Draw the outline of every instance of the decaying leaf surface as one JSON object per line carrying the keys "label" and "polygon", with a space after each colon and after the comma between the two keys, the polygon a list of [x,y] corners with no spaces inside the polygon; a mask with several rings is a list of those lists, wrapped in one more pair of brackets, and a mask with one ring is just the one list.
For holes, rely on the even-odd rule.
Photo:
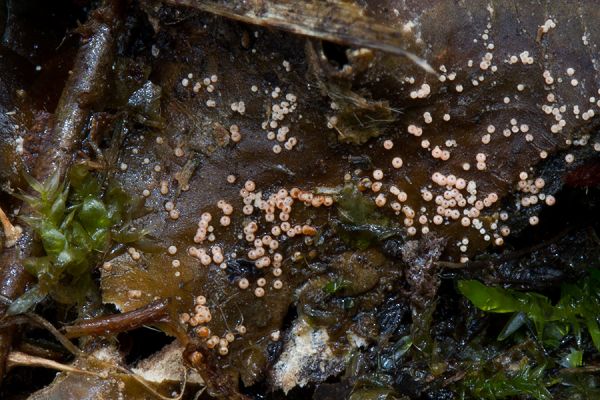
{"label": "decaying leaf surface", "polygon": [[[181,347],[175,346],[168,346],[150,358],[142,361],[129,375],[116,367],[123,364],[123,357],[114,347],[108,346],[91,353],[90,357],[77,359],[72,365],[83,372],[61,372],[50,386],[31,395],[29,399],[39,400],[72,398],[93,400],[122,398],[127,399],[138,399],[157,398],[156,394],[167,393],[161,398],[193,398],[194,390],[198,391],[202,382],[197,373],[192,372],[189,380],[185,377],[187,367],[183,364]],[[180,383],[183,379],[190,384],[185,397],[183,393],[179,396],[171,396],[171,393],[181,393]],[[150,384],[154,392],[141,385],[139,379],[143,379]],[[133,374],[137,375],[137,380]]]}
{"label": "decaying leaf surface", "polygon": [[290,332],[290,339],[287,343],[278,361],[273,368],[273,375],[274,385],[281,388],[285,393],[297,386],[304,386],[311,382],[325,381],[328,377],[341,373],[344,365],[343,358],[335,356],[329,345],[329,337],[326,330],[322,328],[315,330],[303,321],[299,321]]}
{"label": "decaying leaf surface", "polygon": [[[181,381],[182,371],[186,367],[183,358],[183,350],[179,344],[175,342],[164,348],[159,352],[146,359],[139,362],[137,366],[132,369],[132,372],[136,374],[146,381],[161,384],[167,382],[177,383]],[[193,385],[203,385],[202,378],[193,370],[188,371],[187,383]]]}
{"label": "decaying leaf surface", "polygon": [[[167,0],[133,4],[116,51],[114,93],[103,94],[106,102],[89,103],[90,132],[79,156],[144,200],[152,211],[131,225],[148,233],[161,245],[130,242],[104,255],[98,279],[103,303],[115,305],[119,312],[136,311],[158,300],[168,300],[169,318],[151,324],[187,347],[166,350],[135,370],[154,383],[155,367],[179,355],[199,369],[211,396],[241,398],[280,389],[294,397],[296,386],[312,390],[327,380],[350,398],[442,396],[466,375],[473,393],[487,393],[476,385],[503,386],[506,374],[470,375],[483,357],[503,357],[510,351],[484,341],[487,321],[461,301],[450,282],[457,276],[552,289],[551,262],[567,260],[558,276],[574,277],[597,261],[593,230],[598,221],[580,217],[567,238],[540,246],[552,234],[579,205],[586,212],[597,210],[596,180],[581,170],[598,163],[597,102],[600,84],[595,60],[598,12],[592,1],[573,6],[564,2],[511,4],[502,1],[457,3],[432,1],[308,2],[304,10],[291,2],[227,2]],[[0,137],[1,164],[15,173],[17,159],[29,166],[43,148],[35,118],[20,109]],[[44,392],[46,396],[129,395],[117,381],[97,381],[66,373]],[[542,359],[520,357],[523,384],[545,372]],[[565,192],[583,182],[593,191],[573,201]],[[587,257],[571,254],[573,245],[586,250]],[[16,100],[9,96],[1,105],[8,111]],[[170,372],[168,380],[174,385],[178,378]],[[496,263],[497,271],[480,269]],[[441,273],[446,265],[457,272]]]}

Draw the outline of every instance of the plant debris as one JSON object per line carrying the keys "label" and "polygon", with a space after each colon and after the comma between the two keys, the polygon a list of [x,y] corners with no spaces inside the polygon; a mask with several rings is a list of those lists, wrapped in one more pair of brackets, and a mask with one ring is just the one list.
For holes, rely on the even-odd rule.
{"label": "plant debris", "polygon": [[509,4],[505,1],[427,2],[310,0],[300,7],[294,1],[116,0],[71,0],[60,2],[0,0],[0,342],[0,399],[100,398],[223,399],[582,399],[598,397],[600,363],[600,248],[599,133],[600,81],[593,59],[600,35],[598,7],[591,1]]}

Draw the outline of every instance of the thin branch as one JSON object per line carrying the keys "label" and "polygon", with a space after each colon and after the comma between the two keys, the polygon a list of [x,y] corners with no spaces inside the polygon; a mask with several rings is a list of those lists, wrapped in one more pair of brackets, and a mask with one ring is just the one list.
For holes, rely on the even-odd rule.
{"label": "thin branch", "polygon": [[105,376],[99,373],[80,369],[48,359],[30,355],[17,351],[11,351],[8,356],[7,361],[9,368],[16,366],[39,367],[57,370],[64,372],[81,374],[94,376],[96,377],[105,378]]}
{"label": "thin branch", "polygon": [[63,346],[67,350],[72,354],[76,356],[82,356],[85,354],[64,335],[49,322],[39,315],[32,313],[27,313],[25,314],[15,315],[6,317],[0,320],[0,329],[14,328],[17,325],[31,324],[36,325],[45,329],[53,335]]}
{"label": "thin branch", "polygon": [[[93,358],[98,363],[102,365],[108,370],[115,369],[121,373],[132,378],[141,385],[154,396],[162,400],[180,400],[184,394],[187,383],[187,370],[184,369],[180,394],[173,398],[164,396],[157,392],[149,383],[127,368],[94,358],[93,356],[83,352],[72,343],[49,322],[36,314],[29,313],[20,315],[8,317],[1,321],[0,329],[10,325],[29,323],[33,322],[48,330],[62,345],[74,355],[83,359]],[[39,357],[31,356],[24,353],[12,351],[7,356],[7,367],[15,365],[36,366],[60,370],[65,372],[84,373],[88,373],[102,378],[106,378],[106,373],[102,374],[93,373],[81,370],[50,360]]]}
{"label": "thin branch", "polygon": [[19,351],[30,355],[40,357],[57,361],[63,359],[67,356],[66,352],[59,348],[53,344],[46,343],[33,341],[26,338],[26,339],[19,342],[15,351]]}
{"label": "thin branch", "polygon": [[91,335],[96,336],[107,335],[130,330],[140,327],[144,325],[158,322],[168,317],[168,301],[164,300],[157,300],[141,308],[131,311],[112,315],[93,318],[84,320],[77,324],[64,327],[65,337],[72,338]]}
{"label": "thin branch", "polygon": [[48,321],[36,314],[32,313],[28,313],[24,315],[30,319],[46,329],[71,353],[76,356],[82,356],[84,353],[76,346],[65,336]]}
{"label": "thin branch", "polygon": [[[51,369],[67,373],[71,373],[87,375],[105,379],[110,374],[106,371],[99,373],[85,370],[44,358],[31,355],[17,351],[9,352],[7,359],[7,364],[9,368],[17,366],[35,367],[39,367]],[[131,378],[141,385],[155,397],[164,400],[180,400],[184,394],[187,383],[187,370],[184,369],[180,392],[176,397],[170,397],[164,396],[158,392],[143,379],[134,373],[123,367],[113,365],[102,362],[109,369],[116,368],[123,375]]]}
{"label": "thin branch", "polygon": [[589,366],[585,366],[573,368],[564,368],[559,370],[559,373],[563,374],[567,374],[588,373],[595,373],[600,372],[600,365],[587,365]]}

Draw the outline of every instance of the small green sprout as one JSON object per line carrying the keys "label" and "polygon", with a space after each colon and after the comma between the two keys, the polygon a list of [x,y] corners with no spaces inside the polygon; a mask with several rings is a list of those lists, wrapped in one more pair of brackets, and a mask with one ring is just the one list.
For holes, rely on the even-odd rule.
{"label": "small green sprout", "polygon": [[40,238],[44,256],[26,258],[24,265],[28,272],[37,277],[37,284],[12,304],[8,311],[13,314],[24,312],[48,296],[61,303],[71,304],[82,301],[94,286],[92,280],[92,269],[116,244],[123,243],[134,245],[145,237],[149,231],[133,229],[131,222],[146,213],[143,198],[131,196],[116,184],[109,184],[103,192],[101,183],[83,163],[72,167],[68,175],[68,182],[60,181],[58,173],[55,173],[42,183],[29,176],[25,176],[35,195],[23,194],[17,196],[29,205],[32,214],[21,217]]}
{"label": "small green sprout", "polygon": [[341,279],[330,280],[323,288],[323,291],[328,294],[334,295],[337,293],[350,286],[351,282]]}

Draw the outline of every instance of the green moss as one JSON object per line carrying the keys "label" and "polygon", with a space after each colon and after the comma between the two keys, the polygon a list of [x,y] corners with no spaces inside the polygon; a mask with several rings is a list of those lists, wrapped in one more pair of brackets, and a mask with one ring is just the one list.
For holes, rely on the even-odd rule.
{"label": "green moss", "polygon": [[561,380],[561,389],[554,398],[558,400],[592,400],[600,398],[600,384],[598,381],[598,377],[593,374],[578,374],[565,374]]}
{"label": "green moss", "polygon": [[335,279],[337,280],[332,280],[327,283],[323,288],[323,291],[328,294],[332,295],[337,293],[350,286],[352,282],[342,279]]}
{"label": "green moss", "polygon": [[546,387],[544,380],[545,365],[533,368],[528,365],[521,365],[518,370],[508,373],[504,371],[500,371],[489,375],[485,372],[479,371],[475,374],[466,378],[463,383],[464,389],[462,396],[463,399],[471,398],[491,400],[511,398],[527,395],[538,400],[551,400],[553,397]]}
{"label": "green moss", "polygon": [[574,349],[571,349],[569,353],[562,358],[560,363],[563,367],[568,368],[575,368],[579,367],[583,365],[583,351]]}
{"label": "green moss", "polygon": [[343,241],[352,247],[363,250],[369,247],[374,243],[399,234],[399,230],[391,227],[388,219],[376,210],[374,201],[361,193],[355,184],[347,183],[339,192],[336,196],[337,208],[339,220],[334,226],[337,233]]}
{"label": "green moss", "polygon": [[591,270],[589,276],[574,284],[563,284],[561,288],[561,297],[554,306],[546,296],[531,292],[518,292],[513,290],[496,287],[488,287],[477,281],[471,280],[458,281],[458,290],[471,301],[475,306],[484,311],[496,313],[514,313],[499,336],[501,341],[515,332],[528,321],[532,321],[535,327],[538,338],[546,345],[550,347],[557,347],[561,339],[569,333],[574,334],[580,344],[584,326],[590,336],[595,347],[600,351],[600,328],[598,321],[600,314],[600,270]]}
{"label": "green moss", "polygon": [[358,145],[366,143],[369,139],[379,137],[396,119],[397,110],[393,110],[387,101],[375,101],[362,96],[350,90],[334,84],[329,83],[321,85],[328,95],[338,105],[334,127],[338,133],[338,140],[343,143],[349,143]]}
{"label": "green moss", "polygon": [[68,175],[68,182],[60,182],[57,172],[42,183],[30,177],[26,177],[35,195],[24,194],[19,197],[29,205],[32,214],[21,217],[30,225],[40,239],[45,255],[26,259],[24,263],[25,268],[38,279],[37,285],[14,302],[10,309],[10,313],[19,313],[28,310],[49,294],[56,301],[69,304],[81,301],[94,286],[91,277],[91,271],[117,243],[129,243],[133,245],[144,238],[148,232],[144,230],[136,230],[131,225],[132,220],[140,216],[145,212],[143,199],[131,196],[116,184],[109,184],[104,194],[99,179],[92,174],[84,164],[73,166]]}

